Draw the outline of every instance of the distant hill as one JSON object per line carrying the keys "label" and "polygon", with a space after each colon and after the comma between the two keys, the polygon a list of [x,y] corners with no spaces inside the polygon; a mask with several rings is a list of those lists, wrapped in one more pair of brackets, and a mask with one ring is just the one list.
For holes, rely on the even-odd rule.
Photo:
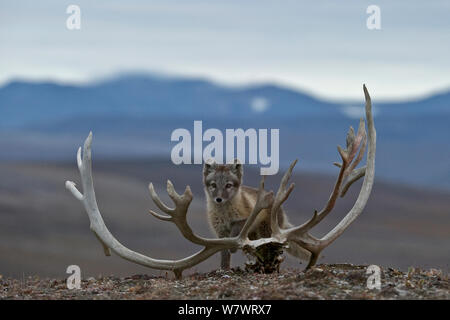
{"label": "distant hill", "polygon": [[303,93],[272,85],[251,86],[244,88],[231,88],[220,86],[204,80],[160,77],[136,75],[129,75],[102,82],[82,86],[64,85],[50,82],[38,83],[14,81],[0,89],[0,104],[3,116],[0,120],[1,127],[25,126],[53,122],[81,116],[124,116],[179,117],[214,118],[219,116],[233,118],[246,118],[262,115],[266,117],[319,116],[338,113],[337,105],[313,98]]}
{"label": "distant hill", "polygon": [[[0,150],[0,160],[28,160],[73,159],[74,152],[91,129],[95,136],[94,144],[97,157],[110,158],[145,157],[154,156],[170,159],[170,151],[174,144],[170,140],[171,132],[178,127],[192,130],[194,120],[203,120],[203,129],[212,128],[275,128],[280,129],[280,164],[285,165],[295,158],[300,158],[300,167],[310,171],[333,172],[332,162],[337,160],[336,145],[345,143],[345,135],[350,125],[357,127],[359,117],[363,115],[363,97],[361,87],[361,100],[350,103],[341,103],[325,101],[301,92],[271,84],[253,85],[242,87],[227,87],[203,79],[181,78],[148,74],[129,74],[84,85],[66,85],[49,82],[14,81],[0,88]],[[378,101],[376,92],[371,91],[378,134],[377,157],[377,176],[392,181],[438,188],[450,188],[450,92],[444,92],[417,100],[391,103]]]}
{"label": "distant hill", "polygon": [[424,98],[412,101],[406,101],[393,103],[387,102],[380,104],[379,103],[380,111],[391,116],[408,116],[413,115],[417,116],[422,115],[430,115],[443,116],[441,115],[450,116],[450,91],[445,91],[428,96]]}
{"label": "distant hill", "polygon": [[[232,88],[219,85],[203,79],[179,78],[137,74],[131,74],[85,85],[70,85],[46,82],[13,81],[0,88],[0,108],[2,115],[0,119],[0,128],[9,128],[47,125],[78,117],[161,117],[214,119],[220,117],[234,119],[256,118],[261,119],[290,119],[297,117],[337,117],[341,115],[351,115],[345,110],[356,103],[347,104],[327,102],[298,91],[271,84],[266,84]],[[392,103],[386,102],[376,104],[377,112],[381,115],[395,116],[432,115],[450,115],[450,92],[444,92],[418,100]],[[374,102],[378,101],[374,95]]]}

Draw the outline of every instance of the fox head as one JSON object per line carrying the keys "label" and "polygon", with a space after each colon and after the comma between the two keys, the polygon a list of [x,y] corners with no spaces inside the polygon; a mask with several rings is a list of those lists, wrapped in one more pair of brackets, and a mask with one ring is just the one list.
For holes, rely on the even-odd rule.
{"label": "fox head", "polygon": [[242,164],[236,159],[233,164],[218,164],[214,162],[205,162],[203,170],[203,179],[205,190],[210,199],[211,199],[218,205],[223,205],[233,198],[238,192],[242,182],[243,170]]}

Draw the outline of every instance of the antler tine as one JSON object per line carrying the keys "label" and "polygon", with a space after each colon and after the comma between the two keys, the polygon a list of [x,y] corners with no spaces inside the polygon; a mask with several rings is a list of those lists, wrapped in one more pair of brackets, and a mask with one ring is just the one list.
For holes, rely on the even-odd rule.
{"label": "antler tine", "polygon": [[318,214],[317,210],[314,210],[313,216],[306,222],[301,225],[297,226],[287,229],[281,230],[281,234],[282,232],[286,237],[287,238],[293,238],[295,241],[295,236],[304,234],[318,223]]}
{"label": "antler tine", "polygon": [[325,206],[319,213],[315,209],[313,216],[305,223],[299,226],[293,227],[282,231],[286,234],[293,235],[298,235],[303,234],[315,226],[325,218],[333,209],[337,199],[339,195],[339,191],[342,184],[343,178],[344,173],[346,166],[341,166],[339,174],[336,182],[330,197]]}
{"label": "antler tine", "polygon": [[149,185],[149,189],[151,197],[153,201],[160,210],[170,215],[171,216],[174,214],[175,210],[175,209],[170,208],[167,206],[161,201],[154,188],[153,183],[150,183]]}
{"label": "antler tine", "polygon": [[[364,121],[361,117],[357,134],[352,145],[352,151],[350,155],[349,156],[349,162],[352,162],[350,166],[347,168],[345,173],[344,174],[344,179],[353,171],[360,162],[364,156],[367,141]],[[359,152],[358,155],[354,161],[353,160],[355,156],[359,148]]]}
{"label": "antler tine", "polygon": [[189,204],[192,200],[192,193],[190,189],[190,186],[186,186],[185,192],[181,195],[176,192],[173,183],[169,180],[167,180],[167,191],[170,197],[176,205],[184,205]]}
{"label": "antler tine", "polygon": [[351,141],[350,146],[349,146],[347,151],[348,155],[348,163],[352,162],[358,150],[362,140],[362,136],[364,131],[364,126],[363,122],[360,121],[360,122],[358,130],[356,137],[354,134],[350,137]]}
{"label": "antler tine", "polygon": [[82,161],[82,167],[85,166],[91,166],[91,157],[92,159],[91,149],[93,135],[91,130],[88,136],[85,141],[83,148]]}
{"label": "antler tine", "polygon": [[173,201],[176,205],[181,199],[181,196],[176,192],[174,187],[171,181],[169,180],[167,180],[167,192],[169,196]]}
{"label": "antler tine", "polygon": [[286,188],[290,178],[292,174],[293,169],[298,161],[299,160],[294,160],[291,164],[289,168],[284,175],[282,179],[274,201],[274,209],[277,210],[288,197],[289,195],[292,191],[295,186],[294,182],[288,187],[290,188]]}
{"label": "antler tine", "polygon": [[70,181],[66,181],[65,185],[66,189],[67,189],[72,193],[74,197],[81,201],[83,200],[83,194],[76,188],[76,184],[74,182]]}
{"label": "antler tine", "polygon": [[189,186],[187,186],[184,193],[180,195],[176,192],[172,182],[169,180],[167,180],[167,191],[169,196],[175,204],[175,208],[170,208],[163,203],[157,194],[152,183],[149,184],[149,189],[152,199],[159,209],[164,212],[170,216],[161,215],[151,210],[148,212],[157,218],[166,221],[173,221],[174,215],[186,215],[187,209],[189,205],[192,200],[192,193]]}
{"label": "antler tine", "polygon": [[169,216],[167,216],[161,215],[150,209],[147,211],[156,218],[164,221],[173,221],[173,218]]}
{"label": "antler tine", "polygon": [[190,204],[192,200],[192,193],[189,186],[187,186],[184,193],[180,195],[176,192],[172,183],[169,179],[167,182],[167,191],[169,196],[173,201],[175,205],[175,208],[169,208],[165,205],[162,202],[157,195],[151,182],[149,186],[150,193],[155,203],[162,211],[166,212],[170,216],[165,216],[157,213],[149,209],[149,213],[160,220],[173,222],[178,228],[184,237],[193,243],[208,246],[209,240],[198,236],[193,232],[187,221],[186,215]]}
{"label": "antler tine", "polygon": [[338,145],[337,148],[338,151],[342,159],[343,163],[342,162],[341,166],[346,166],[346,165],[348,162],[348,156],[347,151],[343,150],[342,147]]}
{"label": "antler tine", "polygon": [[348,190],[354,182],[358,181],[361,178],[365,175],[366,167],[367,166],[363,166],[363,167],[356,169],[353,170],[349,175],[346,183],[342,188],[340,195],[342,197],[344,197]]}
{"label": "antler tine", "polygon": [[260,182],[258,190],[256,203],[255,206],[257,210],[260,210],[271,207],[273,203],[273,191],[268,192],[264,190],[266,177],[267,176],[263,175]]}
{"label": "antler tine", "polygon": [[263,175],[260,182],[257,195],[257,200],[255,205],[250,215],[246,221],[238,236],[238,238],[243,240],[248,238],[248,234],[250,230],[252,225],[256,219],[259,213],[264,209],[270,208],[273,204],[273,191],[267,192],[264,188],[265,180],[265,176]]}
{"label": "antler tine", "polygon": [[294,182],[287,188],[288,183],[293,171],[293,169],[298,161],[298,159],[293,161],[281,180],[279,188],[275,196],[272,207],[271,212],[271,226],[272,234],[277,234],[281,233],[278,221],[278,211],[283,203],[286,201],[290,194],[293,190],[295,186]]}
{"label": "antler tine", "polygon": [[355,132],[353,127],[351,125],[347,134],[346,141],[346,151],[349,156],[353,151],[354,144],[355,138]]}
{"label": "antler tine", "polygon": [[77,151],[77,165],[79,170],[81,170],[82,166],[82,160],[81,153],[82,151],[80,146]]}
{"label": "antler tine", "polygon": [[304,233],[315,226],[320,222],[331,212],[335,205],[337,199],[339,195],[339,191],[341,187],[342,183],[344,179],[344,173],[348,166],[347,158],[347,154],[341,149],[343,148],[338,147],[339,152],[340,151],[343,162],[340,166],[340,170],[338,176],[331,194],[324,208],[318,213],[315,210],[313,217],[307,222],[302,225],[285,230],[287,233],[298,234]]}

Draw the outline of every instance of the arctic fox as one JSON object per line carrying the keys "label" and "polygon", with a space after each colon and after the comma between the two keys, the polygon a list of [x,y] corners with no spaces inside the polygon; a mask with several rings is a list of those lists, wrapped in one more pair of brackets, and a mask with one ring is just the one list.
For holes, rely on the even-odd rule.
{"label": "arctic fox", "polygon": [[[218,237],[232,237],[238,235],[246,220],[249,216],[256,202],[257,194],[258,189],[242,185],[243,175],[243,165],[236,159],[233,164],[218,164],[214,162],[206,162],[203,169],[203,180],[207,203],[207,211],[208,221],[211,227]],[[249,238],[253,240],[263,238],[271,237],[270,219],[270,214],[269,210],[265,209],[258,216],[249,232]],[[309,252],[294,243],[289,243],[288,253],[302,260],[307,260],[309,256]],[[221,253],[221,269],[229,269],[231,261],[231,254],[229,250],[223,250]],[[288,220],[284,211],[281,207],[278,213],[279,225],[283,228],[287,228],[292,227]]]}

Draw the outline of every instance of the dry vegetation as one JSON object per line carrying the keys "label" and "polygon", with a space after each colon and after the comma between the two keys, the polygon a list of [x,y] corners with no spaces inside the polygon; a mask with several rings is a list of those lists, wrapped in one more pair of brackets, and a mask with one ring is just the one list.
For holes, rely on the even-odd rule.
{"label": "dry vegetation", "polygon": [[381,281],[382,285],[381,290],[373,289],[369,290],[366,286],[367,278],[366,272],[367,266],[357,266],[349,264],[335,264],[333,265],[320,265],[305,272],[293,269],[284,270],[279,273],[266,274],[249,273],[236,268],[231,271],[218,271],[202,274],[195,274],[185,277],[181,280],[175,280],[170,277],[157,277],[145,275],[137,275],[123,278],[115,277],[106,277],[90,278],[82,281],[80,290],[67,290],[65,279],[41,279],[37,277],[31,277],[24,279],[0,279],[0,299],[450,299],[450,285],[448,277],[439,270],[431,269],[427,270],[411,269],[406,273],[392,268],[382,269]]}

